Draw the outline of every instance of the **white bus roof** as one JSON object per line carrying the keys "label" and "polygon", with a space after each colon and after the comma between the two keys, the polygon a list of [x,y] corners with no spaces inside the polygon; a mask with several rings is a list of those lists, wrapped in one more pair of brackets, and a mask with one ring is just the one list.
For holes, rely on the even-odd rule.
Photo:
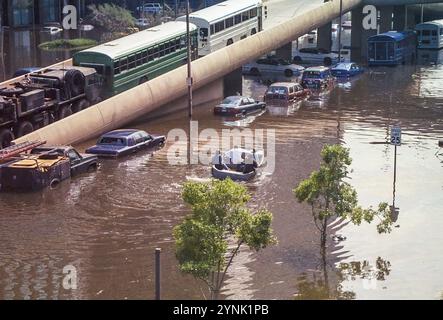
{"label": "white bus roof", "polygon": [[[239,13],[245,9],[257,7],[261,4],[261,0],[229,0],[214,5],[198,11],[191,13],[190,16],[192,18],[199,18],[207,21],[211,23],[224,18],[235,13]],[[184,15],[176,20],[185,21],[186,17]]]}
{"label": "white bus roof", "polygon": [[425,27],[431,25],[441,27],[443,27],[443,19],[441,20],[435,20],[422,23],[416,25],[416,29],[418,28]]}
{"label": "white bus roof", "polygon": [[[87,53],[93,53],[102,54],[114,59],[134,51],[140,50],[144,48],[159,42],[159,41],[186,33],[186,22],[171,21],[121,38],[112,41],[98,46],[81,51],[76,54]],[[196,30],[195,25],[190,25],[190,31]]]}

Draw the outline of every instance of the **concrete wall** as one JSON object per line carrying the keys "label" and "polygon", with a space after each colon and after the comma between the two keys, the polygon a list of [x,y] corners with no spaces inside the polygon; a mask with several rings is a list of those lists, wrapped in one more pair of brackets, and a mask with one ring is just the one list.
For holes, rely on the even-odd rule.
{"label": "concrete wall", "polygon": [[[97,136],[104,132],[121,127],[155,110],[168,103],[186,95],[187,88],[185,79],[187,75],[186,65],[127,91],[62,120],[34,132],[15,141],[19,142],[29,140],[45,140],[50,144],[71,144],[83,141]],[[340,13],[340,1],[331,1],[302,15],[291,19],[284,23],[256,34],[197,60],[192,63],[193,69],[194,88],[199,89],[239,68],[244,64],[258,57],[284,45],[338,17]],[[343,8],[346,12],[362,4],[362,0],[343,0]]]}

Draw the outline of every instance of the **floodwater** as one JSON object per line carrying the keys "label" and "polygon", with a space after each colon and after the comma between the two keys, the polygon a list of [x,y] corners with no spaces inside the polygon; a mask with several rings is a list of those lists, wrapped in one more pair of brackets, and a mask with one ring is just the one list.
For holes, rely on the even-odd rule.
{"label": "floodwater", "polygon": [[[279,106],[270,107],[267,112],[240,119],[225,119],[212,115],[213,103],[195,109],[194,118],[199,124],[199,132],[210,127],[220,134],[223,129],[275,129],[275,169],[273,174],[262,175],[247,185],[253,197],[252,208],[264,206],[274,213],[273,227],[280,243],[257,254],[243,247],[231,268],[223,293],[226,299],[405,298],[440,299],[443,291],[443,235],[441,231],[443,227],[443,150],[438,148],[438,140],[443,138],[443,92],[440,85],[443,77],[443,66],[430,64],[425,66],[408,66],[375,69],[352,81],[341,83],[333,90],[287,107]],[[0,299],[152,299],[154,295],[154,249],[159,246],[162,250],[162,298],[167,299],[201,299],[208,295],[203,284],[179,272],[175,257],[172,230],[189,211],[180,198],[181,186],[188,180],[206,180],[210,178],[210,168],[204,164],[184,165],[170,165],[167,152],[176,144],[171,139],[163,149],[154,152],[142,152],[124,159],[102,161],[98,171],[63,183],[56,189],[30,194],[0,194]],[[358,193],[361,204],[367,206],[385,202],[392,203],[394,148],[386,143],[391,125],[401,125],[403,145],[397,148],[397,176],[395,205],[399,208],[399,216],[391,235],[376,234],[375,225],[354,226],[341,221],[333,221],[330,234],[341,234],[346,240],[339,242],[329,241],[327,261],[323,262],[319,254],[319,235],[314,226],[308,207],[297,203],[291,190],[313,170],[318,169],[321,147],[327,143],[339,143],[349,148],[353,159],[351,181]],[[185,112],[132,125],[153,133],[168,134],[173,128],[188,131],[189,123]],[[267,87],[257,79],[245,78],[244,93],[260,99]],[[78,284],[75,290],[63,289],[64,268],[69,265],[76,267]],[[76,147],[83,150],[94,141],[89,141]]]}

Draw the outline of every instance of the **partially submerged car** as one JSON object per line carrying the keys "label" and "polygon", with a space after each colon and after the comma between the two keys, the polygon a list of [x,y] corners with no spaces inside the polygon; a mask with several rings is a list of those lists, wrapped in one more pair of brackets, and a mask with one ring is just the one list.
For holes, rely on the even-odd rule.
{"label": "partially submerged car", "polygon": [[296,77],[300,76],[302,72],[305,68],[301,66],[291,63],[283,59],[272,56],[267,57],[259,59],[254,62],[244,65],[242,69],[244,74],[249,74],[255,76],[259,76],[265,73],[277,73],[283,75],[287,77]]}
{"label": "partially submerged car", "polygon": [[[338,54],[329,52],[331,51],[320,48],[302,48],[295,51],[294,54],[293,63],[299,64],[300,63],[325,64],[323,65],[329,66],[340,62]],[[340,58],[343,60],[345,59],[342,57]]]}
{"label": "partially submerged car", "polygon": [[301,83],[304,88],[315,89],[322,89],[329,88],[333,87],[336,79],[332,76],[330,68],[322,66],[318,67],[311,67],[306,69],[303,74],[302,78]]}
{"label": "partially submerged car", "polygon": [[341,63],[331,68],[331,72],[333,76],[338,77],[351,77],[355,76],[364,72],[364,69],[357,64],[355,63]]}
{"label": "partially submerged car", "polygon": [[98,157],[93,155],[81,154],[74,149],[73,147],[69,146],[59,146],[55,147],[45,146],[41,146],[31,150],[31,154],[46,155],[56,155],[65,157],[69,159],[71,167],[71,177],[82,173],[91,172],[96,170],[98,166]]}
{"label": "partially submerged car", "polygon": [[152,135],[142,130],[132,129],[122,129],[109,132],[101,136],[98,140],[97,144],[87,149],[85,152],[89,154],[94,154],[100,157],[112,157],[114,158],[134,153],[144,148],[151,148],[164,145],[166,137],[162,135]]}
{"label": "partially submerged car", "polygon": [[266,92],[264,96],[264,101],[268,103],[271,102],[284,102],[293,101],[298,99],[302,99],[306,97],[310,94],[310,90],[303,88],[300,84],[296,83],[288,82],[278,82],[271,85]]}
{"label": "partially submerged car", "polygon": [[214,113],[219,115],[236,116],[241,115],[245,115],[248,113],[266,109],[266,103],[264,102],[256,101],[255,99],[243,96],[229,96],[222,101],[220,105],[216,106],[214,109]]}

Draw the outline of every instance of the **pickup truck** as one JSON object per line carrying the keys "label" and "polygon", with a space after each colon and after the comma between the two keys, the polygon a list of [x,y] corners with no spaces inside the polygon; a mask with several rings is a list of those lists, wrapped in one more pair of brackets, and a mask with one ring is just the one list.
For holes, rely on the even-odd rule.
{"label": "pickup truck", "polygon": [[82,154],[76,151],[73,147],[69,146],[58,146],[54,147],[48,146],[43,146],[32,149],[31,154],[56,154],[60,156],[64,156],[70,160],[71,170],[71,177],[77,175],[88,172],[91,172],[96,170],[98,166],[98,157],[93,155]]}

